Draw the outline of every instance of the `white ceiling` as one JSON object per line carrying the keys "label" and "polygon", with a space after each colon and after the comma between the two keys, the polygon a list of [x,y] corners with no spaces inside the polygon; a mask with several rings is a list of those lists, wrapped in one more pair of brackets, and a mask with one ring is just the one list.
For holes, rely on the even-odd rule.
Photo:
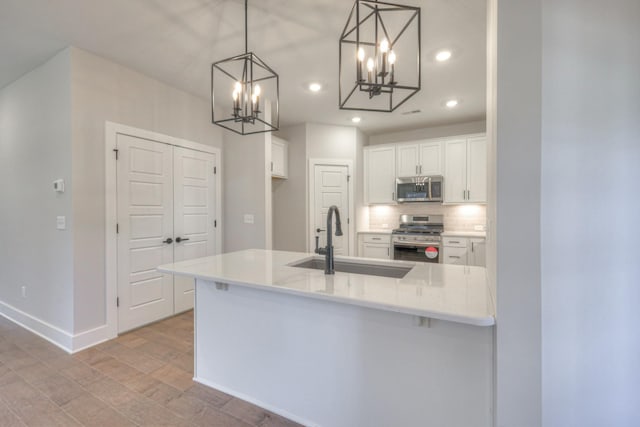
{"label": "white ceiling", "polygon": [[[98,54],[206,99],[210,92],[210,63],[244,52],[243,0],[0,0],[0,88],[4,86],[45,61],[66,46],[72,45]],[[349,0],[249,0],[249,47],[279,73],[281,89],[281,127],[307,121],[349,125],[354,112],[338,110],[338,40],[353,3]],[[359,127],[368,133],[462,122],[485,118],[486,52],[486,0],[392,0],[400,3],[420,6],[422,10],[422,90],[394,113],[362,112]],[[453,49],[454,57],[446,63],[437,63],[432,56],[441,48]],[[307,88],[309,81],[319,81],[325,86],[320,94],[311,94]],[[451,111],[443,105],[450,97],[460,99],[460,105]],[[419,114],[401,115],[411,110],[422,110]]]}

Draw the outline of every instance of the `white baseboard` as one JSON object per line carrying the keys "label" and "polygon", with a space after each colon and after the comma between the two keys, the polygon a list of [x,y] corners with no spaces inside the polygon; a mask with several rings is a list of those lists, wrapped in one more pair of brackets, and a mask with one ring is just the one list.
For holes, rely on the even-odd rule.
{"label": "white baseboard", "polygon": [[251,397],[215,383],[198,377],[194,377],[193,380],[194,381],[230,395],[242,400],[249,402],[255,405],[286,418],[304,426],[313,427],[319,427],[319,425],[310,421],[297,416],[279,408],[274,407]]}
{"label": "white baseboard", "polygon": [[103,342],[111,338],[108,333],[108,327],[105,325],[86,331],[74,335],[5,303],[0,300],[0,315],[59,347],[68,353],[74,353]]}

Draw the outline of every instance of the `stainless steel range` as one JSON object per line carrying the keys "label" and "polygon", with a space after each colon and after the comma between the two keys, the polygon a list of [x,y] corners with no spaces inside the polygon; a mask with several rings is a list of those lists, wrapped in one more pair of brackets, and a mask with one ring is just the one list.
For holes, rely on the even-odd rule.
{"label": "stainless steel range", "polygon": [[440,263],[442,258],[440,254],[441,248],[441,234],[444,230],[442,215],[400,215],[400,226],[392,231],[392,239],[394,259],[399,260]]}

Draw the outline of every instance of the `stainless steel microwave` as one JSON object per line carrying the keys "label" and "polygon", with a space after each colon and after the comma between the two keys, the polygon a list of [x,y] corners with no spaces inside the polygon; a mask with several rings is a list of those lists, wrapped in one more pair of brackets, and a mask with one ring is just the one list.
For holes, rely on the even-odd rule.
{"label": "stainless steel microwave", "polygon": [[398,178],[396,181],[396,188],[397,202],[401,203],[412,202],[443,202],[443,176],[419,176],[408,178]]}

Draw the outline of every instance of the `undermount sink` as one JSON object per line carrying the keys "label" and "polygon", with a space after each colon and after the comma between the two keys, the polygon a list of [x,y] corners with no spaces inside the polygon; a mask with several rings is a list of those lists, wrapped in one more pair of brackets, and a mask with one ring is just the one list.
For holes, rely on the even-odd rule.
{"label": "undermount sink", "polygon": [[[413,267],[406,266],[374,264],[359,262],[335,260],[334,264],[336,272],[340,272],[384,277],[395,278],[403,278]],[[300,261],[296,263],[288,264],[292,267],[296,267],[320,270],[325,270],[325,262],[324,258],[312,258]]]}

